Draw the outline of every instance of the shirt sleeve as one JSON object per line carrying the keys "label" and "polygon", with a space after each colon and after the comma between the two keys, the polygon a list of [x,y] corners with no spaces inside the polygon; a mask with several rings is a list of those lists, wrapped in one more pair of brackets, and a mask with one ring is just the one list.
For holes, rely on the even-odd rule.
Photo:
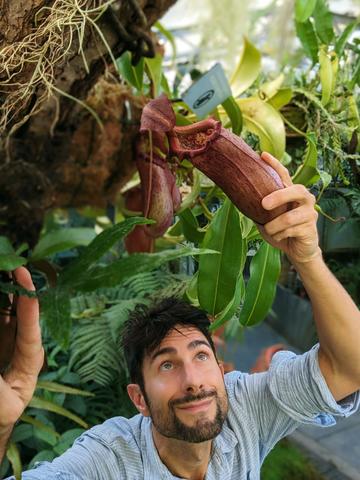
{"label": "shirt sleeve", "polygon": [[246,421],[250,432],[258,432],[257,439],[260,445],[260,456],[262,460],[279,440],[293,431],[302,423],[325,427],[334,425],[336,416],[346,417],[357,411],[359,404],[359,392],[354,393],[340,402],[336,402],[331,393],[321,372],[318,361],[318,343],[311,350],[301,355],[288,351],[281,351],[275,354],[267,372],[252,374],[243,374],[236,372],[228,374],[229,398],[236,418],[239,423]]}
{"label": "shirt sleeve", "polygon": [[358,391],[337,403],[328,387],[319,365],[318,358],[319,344],[316,344],[311,350],[301,355],[286,351],[281,351],[274,355],[268,374],[268,386],[271,394],[278,407],[291,418],[298,422],[322,426],[330,426],[336,423],[334,416],[348,417],[358,409],[360,396]]}

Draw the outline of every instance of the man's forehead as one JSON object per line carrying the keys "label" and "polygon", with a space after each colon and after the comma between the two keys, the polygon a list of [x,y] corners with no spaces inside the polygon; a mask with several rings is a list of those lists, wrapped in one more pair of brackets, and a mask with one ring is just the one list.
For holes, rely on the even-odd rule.
{"label": "man's forehead", "polygon": [[187,326],[177,325],[172,329],[171,329],[161,342],[158,348],[161,348],[164,343],[175,342],[189,342],[197,338],[203,340],[207,338],[203,334],[198,328],[191,326]]}
{"label": "man's forehead", "polygon": [[189,326],[176,325],[173,329],[171,329],[156,348],[147,355],[152,360],[157,354],[157,352],[165,350],[170,349],[176,350],[181,347],[189,347],[189,345],[193,348],[198,342],[210,346],[208,341],[204,335],[200,330],[195,327]]}

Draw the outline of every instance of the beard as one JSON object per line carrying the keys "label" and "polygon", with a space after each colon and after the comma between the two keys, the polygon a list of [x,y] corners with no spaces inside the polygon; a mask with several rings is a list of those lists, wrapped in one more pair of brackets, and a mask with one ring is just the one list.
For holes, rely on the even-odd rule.
{"label": "beard", "polygon": [[[159,433],[166,437],[175,439],[191,443],[199,443],[214,439],[220,432],[227,415],[228,405],[228,401],[226,392],[220,397],[216,391],[204,391],[196,395],[189,395],[180,399],[169,401],[167,413],[161,408],[154,406],[146,394],[144,395],[154,427]],[[196,419],[195,423],[191,426],[187,425],[178,418],[175,409],[176,405],[182,405],[191,402],[203,400],[209,398],[214,398],[216,402],[216,414],[213,420],[208,419],[205,414]]]}

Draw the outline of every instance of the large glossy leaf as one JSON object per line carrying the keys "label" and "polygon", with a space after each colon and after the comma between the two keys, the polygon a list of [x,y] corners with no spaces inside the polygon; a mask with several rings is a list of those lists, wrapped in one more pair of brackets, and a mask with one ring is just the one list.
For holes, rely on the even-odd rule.
{"label": "large glossy leaf", "polygon": [[242,130],[243,122],[242,114],[240,108],[238,104],[235,100],[233,96],[229,96],[222,104],[230,120],[233,133],[239,136]]}
{"label": "large glossy leaf", "polygon": [[280,251],[276,249],[269,244],[265,242],[260,246],[258,251],[253,258],[250,265],[250,277],[246,287],[244,302],[239,318],[240,323],[245,326],[251,326],[259,323],[265,318],[271,307],[275,296],[277,282],[280,272]]}
{"label": "large glossy leaf", "polygon": [[53,337],[54,339],[58,341],[60,345],[66,346],[68,344],[71,325],[70,298],[68,290],[59,287],[49,289],[40,296],[41,316]]}
{"label": "large glossy leaf", "polygon": [[94,267],[86,274],[78,278],[74,287],[79,290],[84,291],[92,291],[99,287],[113,287],[117,285],[126,278],[129,278],[134,275],[143,272],[152,270],[167,262],[186,256],[215,254],[217,253],[207,249],[199,249],[187,247],[182,247],[177,249],[165,250],[158,253],[146,254],[144,253],[132,254],[127,257],[122,258],[105,267]]}
{"label": "large glossy leaf", "polygon": [[243,247],[241,232],[241,226],[239,212],[229,199],[226,199],[223,205],[216,213],[207,230],[202,246],[219,252],[219,255],[209,256],[202,256],[199,261],[198,288],[198,295],[200,306],[212,315],[216,315],[225,309],[232,300],[235,292],[236,283],[244,262],[246,253]]}
{"label": "large glossy leaf", "polygon": [[53,402],[37,396],[33,396],[29,404],[29,407],[36,408],[44,410],[53,412],[70,419],[84,428],[88,428],[87,423],[78,416],[61,406]]}
{"label": "large glossy leaf", "polygon": [[268,103],[263,101],[257,97],[250,97],[237,99],[242,112],[245,125],[248,130],[259,136],[261,151],[267,151],[279,159],[283,157],[285,150],[285,144],[286,140],[284,124],[280,113]]}
{"label": "large glossy leaf", "polygon": [[301,42],[305,52],[308,56],[312,59],[313,63],[316,63],[318,59],[318,42],[312,22],[309,19],[304,22],[295,22],[296,26],[296,32]]}
{"label": "large glossy leaf", "polygon": [[315,27],[316,33],[322,42],[329,46],[334,37],[333,20],[333,16],[329,9],[328,5],[326,0],[317,0],[316,7],[313,12],[313,16],[315,23]]}
{"label": "large glossy leaf", "polygon": [[[236,284],[235,291],[233,298],[225,309],[216,316],[213,322],[210,327],[210,331],[214,331],[217,329],[233,317],[239,307],[245,291],[245,284],[242,270],[239,274]],[[245,245],[244,249],[247,247]]]}
{"label": "large glossy leaf", "polygon": [[31,257],[31,261],[35,261],[50,255],[79,246],[86,246],[96,237],[96,233],[94,229],[90,228],[66,228],[51,232],[50,232],[43,236],[35,246]]}
{"label": "large glossy leaf", "polygon": [[297,22],[304,22],[310,17],[313,12],[317,2],[317,0],[295,0],[295,17]]}
{"label": "large glossy leaf", "polygon": [[237,97],[250,87],[259,75],[261,68],[261,52],[244,36],[244,43],[242,53],[234,72],[231,77],[230,83],[232,91],[234,97]]}
{"label": "large glossy leaf", "polygon": [[118,224],[117,224],[110,228],[105,230],[101,233],[89,244],[75,261],[60,274],[59,279],[59,284],[68,284],[70,285],[77,281],[77,277],[84,274],[87,269],[101,258],[113,245],[124,237],[137,225],[153,223],[153,221],[138,217],[131,217]]}
{"label": "large glossy leaf", "polygon": [[309,133],[306,137],[307,146],[304,160],[302,164],[298,169],[292,178],[293,183],[298,184],[302,184],[306,186],[310,186],[317,182],[320,177],[320,174],[317,168],[317,146],[316,137],[314,133]]}
{"label": "large glossy leaf", "polygon": [[15,442],[10,442],[6,452],[6,456],[10,463],[11,464],[13,473],[16,479],[17,480],[21,480],[22,465],[19,450]]}

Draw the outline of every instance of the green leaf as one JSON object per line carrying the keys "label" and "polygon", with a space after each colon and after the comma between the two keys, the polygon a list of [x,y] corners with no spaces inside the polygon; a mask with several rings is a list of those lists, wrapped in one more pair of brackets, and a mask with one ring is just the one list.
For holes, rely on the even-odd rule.
{"label": "green leaf", "polygon": [[344,51],[348,39],[354,30],[359,24],[359,19],[348,24],[341,35],[338,38],[335,44],[335,51],[339,58],[340,57],[341,57]]}
{"label": "green leaf", "polygon": [[170,31],[164,27],[165,26],[158,21],[154,23],[154,27],[157,28],[160,33],[168,40],[171,45],[172,49],[172,62],[174,63],[176,59],[177,53],[175,38],[174,37]]}
{"label": "green leaf", "polygon": [[45,461],[51,462],[56,456],[55,452],[53,450],[47,449],[46,450],[42,450],[39,452],[33,457],[28,465],[28,469],[32,469],[35,465],[35,463]]}
{"label": "green leaf", "polygon": [[200,230],[200,228],[197,219],[189,207],[188,209],[184,210],[178,214],[180,218],[183,233],[187,240],[197,244],[201,243],[205,235],[205,231]]}
{"label": "green leaf", "polygon": [[3,236],[0,236],[0,255],[16,254],[15,253],[15,251],[10,241],[7,237]]}
{"label": "green leaf", "polygon": [[140,92],[142,91],[143,85],[144,60],[142,57],[136,66],[131,65],[131,54],[126,50],[116,61],[117,66],[120,74],[123,79],[129,84],[134,87]]}
{"label": "green leaf", "polygon": [[17,446],[14,442],[11,442],[8,447],[6,451],[6,456],[10,463],[12,467],[13,475],[15,476],[16,480],[21,480],[22,464],[21,462],[19,450]]}
{"label": "green leaf", "polygon": [[19,267],[24,265],[27,264],[27,260],[23,257],[13,254],[0,254],[0,270],[7,271],[12,271]]}
{"label": "green leaf", "polygon": [[190,281],[184,295],[187,300],[193,305],[198,307],[199,306],[198,295],[198,270],[193,276]]}
{"label": "green leaf", "polygon": [[20,418],[20,420],[35,427],[36,429],[45,431],[46,432],[53,435],[58,438],[60,438],[60,434],[57,432],[52,428],[41,421],[37,419],[26,414],[22,414]]}
{"label": "green leaf", "polygon": [[231,77],[230,83],[233,95],[236,98],[251,86],[259,75],[261,68],[261,52],[244,36],[244,44],[241,56],[234,72]]}
{"label": "green leaf", "polygon": [[77,281],[77,277],[84,274],[84,273],[91,265],[99,260],[113,245],[124,237],[137,225],[153,223],[153,221],[139,217],[131,217],[118,224],[117,224],[110,228],[105,230],[96,237],[83,251],[77,260],[76,260],[59,275],[59,284],[66,284],[70,285]]}
{"label": "green leaf", "polygon": [[67,386],[68,385],[59,384],[55,382],[42,380],[38,380],[36,387],[36,388],[43,389],[53,392],[85,396],[94,396],[94,394],[90,392]]}
{"label": "green leaf", "polygon": [[318,42],[313,25],[310,19],[306,20],[308,21],[302,22],[295,22],[297,35],[301,42],[304,50],[307,55],[311,58],[313,63],[316,63],[318,60]]}
{"label": "green leaf", "polygon": [[282,73],[279,75],[274,80],[263,83],[259,89],[258,93],[261,100],[267,101],[269,100],[277,94],[280,88],[284,81],[285,75]]}
{"label": "green leaf", "polygon": [[193,182],[192,189],[191,187],[191,192],[187,195],[186,196],[182,202],[179,209],[177,210],[177,214],[179,214],[185,210],[192,207],[197,199],[200,193],[201,189],[201,178],[203,174],[198,170],[195,168],[192,169]]}
{"label": "green leaf", "polygon": [[313,16],[315,24],[315,29],[316,33],[322,42],[328,45],[331,43],[334,37],[333,22],[333,17],[328,7],[326,0],[317,0],[316,7],[313,12]]}
{"label": "green leaf", "polygon": [[79,246],[87,246],[96,236],[95,230],[91,228],[65,228],[60,230],[50,232],[43,236],[36,245],[31,256],[31,261],[39,260],[47,256]]}
{"label": "green leaf", "polygon": [[285,151],[285,142],[286,140],[284,122],[279,112],[273,108],[270,104],[261,100],[257,97],[237,99],[242,112],[245,126],[249,131],[255,134],[259,137],[261,150],[269,152],[277,158],[281,159]]}
{"label": "green leaf", "polygon": [[159,95],[160,86],[162,78],[162,66],[163,56],[159,53],[157,53],[154,58],[145,57],[146,70],[149,78],[152,83],[153,88],[152,92],[154,99]]}
{"label": "green leaf", "polygon": [[233,133],[239,136],[242,130],[243,122],[242,114],[239,106],[232,95],[225,100],[222,104],[230,120]]}
{"label": "green leaf", "polygon": [[307,146],[304,160],[302,164],[298,169],[292,178],[293,184],[302,184],[306,186],[312,185],[317,182],[320,177],[319,172],[317,168],[317,145],[315,133],[312,132],[308,134],[307,133],[306,138]]}
{"label": "green leaf", "polygon": [[305,22],[312,14],[316,5],[317,1],[318,0],[295,0],[295,17],[297,22]]}
{"label": "green leaf", "polygon": [[210,315],[216,315],[225,309],[232,300],[234,296],[237,280],[244,263],[246,254],[246,250],[242,241],[241,228],[239,212],[229,199],[226,199],[223,205],[216,213],[207,230],[202,246],[219,252],[219,255],[211,256],[202,256],[199,261],[198,292],[200,307],[207,311]]}
{"label": "green leaf", "polygon": [[199,249],[187,247],[182,248],[167,250],[157,253],[148,254],[142,253],[133,254],[113,262],[112,264],[104,267],[94,267],[86,274],[77,278],[74,288],[83,291],[92,291],[101,286],[103,288],[116,286],[123,280],[139,273],[152,270],[167,262],[186,256],[210,254],[217,253],[207,249]]}
{"label": "green leaf", "polygon": [[71,324],[70,299],[68,290],[57,287],[49,289],[40,296],[41,316],[49,329],[52,336],[61,346],[68,346]]}
{"label": "green leaf", "polygon": [[233,317],[239,307],[245,291],[245,284],[242,270],[238,277],[236,284],[234,296],[232,300],[230,301],[228,305],[220,314],[216,315],[214,322],[210,326],[209,330],[213,332]]}
{"label": "green leaf", "polygon": [[240,323],[245,326],[252,326],[261,322],[265,317],[270,309],[274,299],[276,291],[276,286],[280,271],[281,266],[280,261],[280,251],[276,249],[269,244],[265,242],[260,247],[258,251],[253,258],[250,265],[250,277],[246,287],[244,303],[239,318]]}
{"label": "green leaf", "polygon": [[63,407],[62,407],[55,403],[36,396],[33,396],[29,404],[29,407],[36,408],[44,410],[53,412],[60,415],[70,419],[84,428],[88,428],[88,424],[79,417]]}
{"label": "green leaf", "polygon": [[54,448],[55,453],[58,455],[62,455],[65,451],[71,447],[74,442],[84,431],[85,430],[78,428],[74,428],[76,429],[72,429],[68,430],[62,434],[60,439],[58,443]]}
{"label": "green leaf", "polygon": [[268,104],[269,102],[276,110],[280,110],[283,106],[287,105],[291,100],[293,96],[293,92],[291,88],[281,88],[275,95],[268,100]]}

